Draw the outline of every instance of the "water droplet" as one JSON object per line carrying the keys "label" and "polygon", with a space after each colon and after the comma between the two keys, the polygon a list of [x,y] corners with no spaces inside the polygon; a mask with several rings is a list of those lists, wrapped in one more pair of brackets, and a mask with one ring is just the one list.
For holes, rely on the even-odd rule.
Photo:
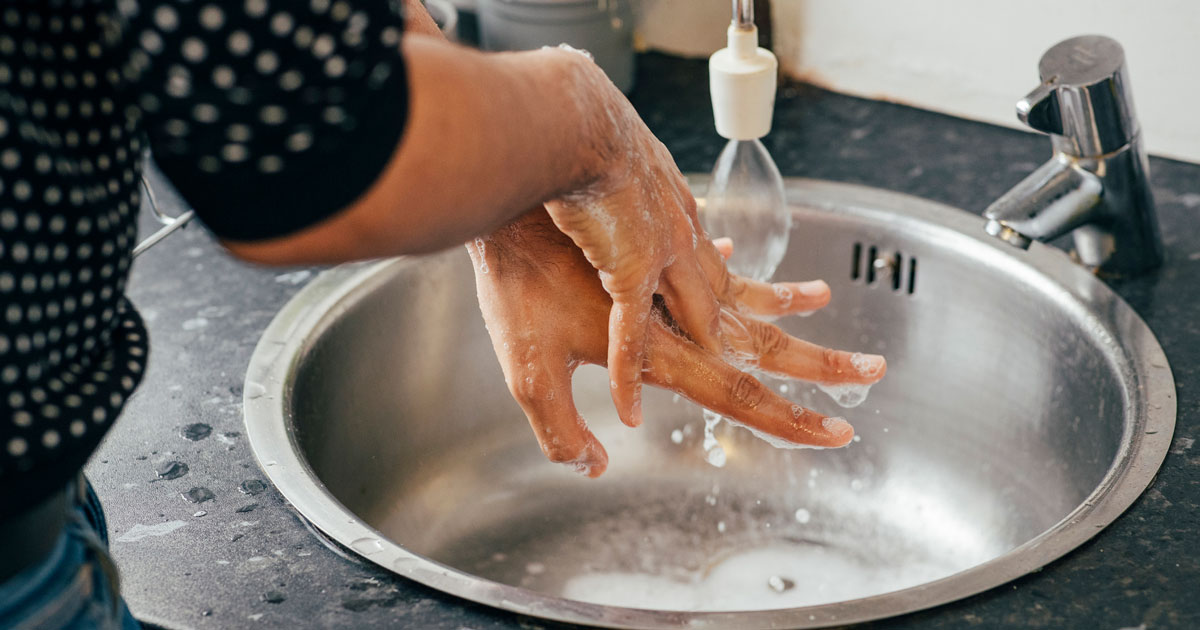
{"label": "water droplet", "polygon": [[371,537],[364,537],[356,540],[351,543],[351,548],[360,554],[367,555],[377,553],[383,550],[383,544],[381,540]]}
{"label": "water droplet", "polygon": [[157,466],[155,470],[158,477],[164,480],[171,480],[179,478],[185,475],[189,472],[189,468],[187,464],[177,461],[167,461]]}
{"label": "water droplet", "polygon": [[195,517],[202,517],[207,515],[207,512],[203,510],[198,510],[200,511],[196,511],[193,515]]}
{"label": "water droplet", "polygon": [[675,444],[681,444],[683,440],[683,432],[678,429],[672,431],[671,436],[671,441]]}
{"label": "water droplet", "polygon": [[861,480],[855,479],[850,482],[850,488],[855,491],[859,491],[863,489],[864,484]]}
{"label": "water droplet", "polygon": [[256,382],[247,382],[245,386],[245,397],[248,399],[256,399],[261,397],[266,394],[266,388],[262,385]]}
{"label": "water droplet", "polygon": [[840,406],[847,408],[855,407],[861,404],[867,399],[871,385],[845,384],[819,384],[818,382],[817,387],[828,395]]}
{"label": "water droplet", "polygon": [[209,489],[205,487],[194,487],[185,492],[181,493],[181,497],[190,503],[197,504],[215,499],[215,494]]}
{"label": "water droplet", "polygon": [[718,532],[723,533],[725,532],[727,528],[725,522],[723,521],[719,521],[717,525],[717,528]]}
{"label": "water droplet", "polygon": [[795,587],[795,581],[779,576],[771,576],[767,581],[768,588],[777,593],[782,593]]}
{"label": "water droplet", "polygon": [[261,493],[267,489],[267,484],[261,480],[255,479],[250,479],[242,482],[239,486],[239,491],[244,494],[252,496]]}
{"label": "water droplet", "polygon": [[802,524],[806,524],[810,522],[811,518],[811,514],[808,509],[800,508],[795,511],[794,517],[796,521]]}
{"label": "water droplet", "polygon": [[185,426],[181,431],[181,436],[191,441],[198,441],[208,437],[211,433],[212,429],[210,425],[202,423],[196,423]]}
{"label": "water droplet", "polygon": [[526,565],[526,572],[532,575],[539,575],[545,572],[546,568],[544,564],[537,562],[533,562]]}
{"label": "water droplet", "polygon": [[409,574],[415,569],[418,564],[417,558],[406,556],[402,556],[395,559],[392,564],[392,568],[397,572],[403,574]]}
{"label": "water droplet", "polygon": [[706,461],[711,465],[719,468],[724,466],[726,462],[726,454],[722,446],[716,439],[713,433],[715,428],[722,419],[720,415],[709,410],[705,409],[703,413],[705,424],[703,446]]}

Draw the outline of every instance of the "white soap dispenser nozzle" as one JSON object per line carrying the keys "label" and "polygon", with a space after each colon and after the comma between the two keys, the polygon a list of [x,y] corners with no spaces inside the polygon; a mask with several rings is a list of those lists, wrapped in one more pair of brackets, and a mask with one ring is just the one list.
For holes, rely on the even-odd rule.
{"label": "white soap dispenser nozzle", "polygon": [[726,139],[749,140],[761,138],[771,130],[778,63],[772,52],[758,46],[758,32],[752,22],[748,24],[736,19],[730,23],[727,33],[727,46],[713,54],[709,61],[711,95],[717,132]]}

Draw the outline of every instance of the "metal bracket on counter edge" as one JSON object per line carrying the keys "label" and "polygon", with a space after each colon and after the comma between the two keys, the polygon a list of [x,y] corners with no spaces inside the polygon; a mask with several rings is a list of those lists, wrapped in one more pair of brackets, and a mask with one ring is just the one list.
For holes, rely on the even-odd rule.
{"label": "metal bracket on counter edge", "polygon": [[194,210],[189,209],[173,217],[165,213],[161,210],[156,196],[148,181],[147,173],[152,169],[157,169],[147,150],[144,155],[142,176],[140,180],[141,188],[155,219],[163,226],[134,246],[132,254],[135,258],[190,222],[195,216]]}

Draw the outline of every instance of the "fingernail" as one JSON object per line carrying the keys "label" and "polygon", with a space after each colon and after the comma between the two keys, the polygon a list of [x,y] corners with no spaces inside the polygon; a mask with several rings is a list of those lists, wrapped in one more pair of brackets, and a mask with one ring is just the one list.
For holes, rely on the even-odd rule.
{"label": "fingernail", "polygon": [[822,420],[822,427],[833,436],[839,439],[845,438],[848,442],[853,433],[853,428],[845,419],[838,417],[827,417]]}
{"label": "fingernail", "polygon": [[630,425],[633,427],[641,426],[643,421],[642,404],[642,387],[640,383],[635,387],[630,415]]}
{"label": "fingernail", "polygon": [[819,296],[829,292],[830,289],[826,282],[819,280],[813,281],[796,283],[795,286],[802,295],[813,297]]}
{"label": "fingernail", "polygon": [[883,356],[870,354],[855,353],[850,357],[850,362],[860,375],[866,377],[872,377],[880,374],[887,362]]}

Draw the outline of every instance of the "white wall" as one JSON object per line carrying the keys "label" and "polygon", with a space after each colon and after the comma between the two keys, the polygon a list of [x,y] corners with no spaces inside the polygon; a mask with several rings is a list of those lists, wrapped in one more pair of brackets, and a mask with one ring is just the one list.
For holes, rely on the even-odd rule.
{"label": "white wall", "polygon": [[646,47],[686,57],[705,57],[725,46],[726,31],[731,15],[731,3],[725,0],[633,0],[640,47]]}
{"label": "white wall", "polygon": [[[1037,62],[1044,50],[1061,40],[1078,34],[1099,33],[1118,39],[1126,50],[1133,89],[1148,148],[1154,154],[1200,162],[1200,12],[1200,2],[1183,0],[904,0],[772,0],[775,49],[785,73],[842,92],[871,98],[891,100],[974,119],[1017,127],[1013,104],[1038,83]],[[728,0],[644,0],[640,28],[647,45],[678,54],[702,56],[720,47],[729,9]]]}

